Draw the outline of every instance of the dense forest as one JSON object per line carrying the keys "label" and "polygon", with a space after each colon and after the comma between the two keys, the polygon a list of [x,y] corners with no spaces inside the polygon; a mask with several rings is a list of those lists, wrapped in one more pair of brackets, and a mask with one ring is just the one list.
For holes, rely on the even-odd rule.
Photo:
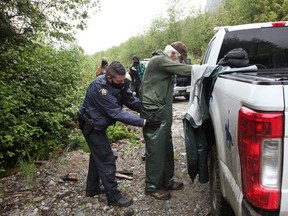
{"label": "dense forest", "polygon": [[[194,10],[185,4],[185,14],[180,0],[167,0],[168,8],[166,17],[155,17],[151,25],[140,34],[130,38],[119,46],[91,55],[85,55],[83,49],[76,44],[74,36],[76,30],[86,28],[88,19],[101,8],[101,0],[63,0],[59,1],[29,0],[0,0],[0,7],[0,146],[0,175],[6,175],[7,171],[25,164],[32,164],[38,160],[44,160],[55,157],[72,142],[76,140],[82,145],[85,143],[77,127],[76,114],[84,95],[86,87],[95,77],[95,70],[102,57],[106,56],[110,60],[118,60],[128,67],[131,62],[131,55],[136,54],[142,58],[149,57],[154,50],[161,49],[167,44],[177,40],[181,40],[188,45],[189,51],[188,55],[193,63],[199,63],[203,53],[213,33],[213,28],[222,25],[231,25],[258,22],[287,20],[288,0],[223,0],[221,6],[212,12]],[[128,130],[119,129],[117,124],[109,136],[113,139],[117,139],[122,136],[132,136]]]}

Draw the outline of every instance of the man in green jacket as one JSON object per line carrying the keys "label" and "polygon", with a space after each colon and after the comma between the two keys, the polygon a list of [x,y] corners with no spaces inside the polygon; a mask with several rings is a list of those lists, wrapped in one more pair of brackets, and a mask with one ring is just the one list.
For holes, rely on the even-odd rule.
{"label": "man in green jacket", "polygon": [[187,48],[185,44],[179,41],[177,41],[165,47],[164,51],[160,50],[156,51],[150,61],[146,69],[142,82],[141,97],[142,103],[141,116],[144,118],[161,120],[161,124],[160,128],[143,127],[143,135],[146,143],[145,156],[146,166],[145,189],[145,193],[157,199],[163,200],[170,199],[171,195],[169,190],[179,190],[183,188],[183,183],[174,180],[174,155],[171,129],[172,121],[173,90],[175,79],[175,75],[182,75],[191,76],[192,65],[190,65],[179,63],[187,60]]}

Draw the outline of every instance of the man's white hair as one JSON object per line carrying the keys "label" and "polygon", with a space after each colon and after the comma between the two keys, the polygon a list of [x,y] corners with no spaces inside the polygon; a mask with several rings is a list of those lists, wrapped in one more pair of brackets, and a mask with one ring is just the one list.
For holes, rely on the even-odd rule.
{"label": "man's white hair", "polygon": [[163,52],[164,52],[164,54],[170,57],[171,57],[172,53],[174,52],[175,53],[179,53],[177,50],[170,45],[166,45],[166,46]]}

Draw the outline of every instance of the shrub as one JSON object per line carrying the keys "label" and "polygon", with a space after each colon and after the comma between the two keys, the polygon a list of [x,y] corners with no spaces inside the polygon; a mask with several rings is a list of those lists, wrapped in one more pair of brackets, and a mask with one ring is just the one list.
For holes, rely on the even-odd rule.
{"label": "shrub", "polygon": [[59,149],[62,142],[68,134],[70,127],[74,124],[73,120],[77,109],[77,101],[80,89],[77,86],[77,79],[79,78],[81,69],[82,52],[77,49],[65,50],[60,49],[56,50],[48,46],[39,46],[32,45],[24,47],[19,47],[7,48],[4,52],[0,52],[0,75],[0,136],[0,173],[5,171],[5,169],[16,165],[18,158],[27,159],[29,154],[33,158],[38,158],[46,159],[54,155]]}

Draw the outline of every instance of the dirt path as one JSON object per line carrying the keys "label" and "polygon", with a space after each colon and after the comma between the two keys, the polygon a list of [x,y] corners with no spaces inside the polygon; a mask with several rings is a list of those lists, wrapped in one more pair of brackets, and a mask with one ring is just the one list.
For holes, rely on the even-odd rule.
{"label": "dirt path", "polygon": [[[104,216],[123,215],[127,216],[131,215],[148,216],[155,215],[192,216],[209,215],[209,183],[205,184],[201,184],[196,180],[193,185],[187,173],[185,148],[184,144],[182,118],[188,107],[188,101],[179,98],[173,105],[173,136],[175,160],[175,174],[176,178],[184,182],[184,190],[172,192],[172,199],[165,201],[160,201],[144,194],[145,163],[141,158],[144,152],[144,143],[139,140],[139,145],[133,145],[129,144],[129,140],[123,140],[112,146],[118,153],[117,166],[117,170],[122,170],[127,169],[133,171],[133,180],[119,179],[119,188],[124,193],[133,198],[134,202],[132,206],[126,208],[112,207],[107,207],[105,195],[91,198],[85,198],[85,185],[89,155],[80,150],[69,152],[56,159],[44,163],[38,167],[32,185],[27,184],[21,172],[17,174],[0,180],[0,215],[18,216],[23,215],[28,216],[57,215],[66,216],[71,215],[82,216],[95,215]],[[60,177],[72,171],[77,174],[78,181],[62,181]],[[138,131],[141,136],[141,130]]]}

